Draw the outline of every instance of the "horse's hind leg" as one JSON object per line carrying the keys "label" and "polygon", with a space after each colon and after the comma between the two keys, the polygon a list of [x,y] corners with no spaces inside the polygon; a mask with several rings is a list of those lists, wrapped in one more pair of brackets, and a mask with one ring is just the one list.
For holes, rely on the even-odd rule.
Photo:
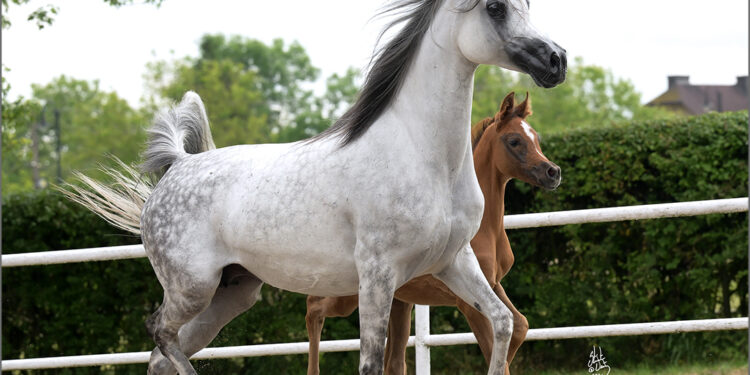
{"label": "horse's hind leg", "polygon": [[[202,349],[210,343],[224,326],[241,313],[248,310],[259,299],[262,281],[238,265],[230,265],[224,269],[221,285],[217,288],[209,306],[197,316],[181,327],[178,335],[181,350],[188,358]],[[157,346],[152,353],[149,365],[149,374],[174,374],[177,373],[170,360],[162,355],[161,351]]]}
{"label": "horse's hind leg", "polygon": [[503,374],[505,370],[506,358],[513,328],[513,316],[511,312],[495,294],[481,271],[476,257],[468,244],[459,251],[453,262],[434,276],[442,281],[461,299],[470,304],[490,321],[492,327],[494,342],[492,349],[489,374]]}
{"label": "horse's hind leg", "polygon": [[179,344],[178,333],[181,327],[199,314],[208,307],[213,296],[219,281],[218,276],[215,281],[205,282],[197,281],[188,283],[183,288],[179,285],[170,288],[165,286],[164,293],[164,301],[157,311],[146,323],[147,330],[154,340],[162,354],[168,358],[180,374],[185,375],[197,374],[190,363],[187,356],[181,349]]}

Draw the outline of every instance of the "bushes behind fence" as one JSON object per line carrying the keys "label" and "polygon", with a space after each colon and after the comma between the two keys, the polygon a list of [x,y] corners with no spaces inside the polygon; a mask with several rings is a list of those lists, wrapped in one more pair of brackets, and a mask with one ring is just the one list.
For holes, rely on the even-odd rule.
{"label": "bushes behind fence", "polygon": [[[517,262],[503,284],[513,303],[526,315],[532,328],[745,316],[747,312],[747,221],[745,213],[684,218],[578,225],[508,231]],[[747,112],[708,115],[665,122],[638,123],[543,136],[543,152],[563,169],[563,183],[555,192],[547,192],[517,181],[509,184],[506,198],[507,214],[740,197],[747,196]],[[161,302],[161,289],[146,259],[3,269],[2,358],[7,359],[151,350],[153,343],[146,335],[143,322]],[[513,364],[518,370],[565,366],[585,370],[592,344],[600,346],[613,368],[645,361],[657,363],[695,361],[708,362],[745,357],[748,337],[745,331],[593,339],[525,342]],[[68,202],[53,192],[10,196],[3,200],[2,241],[4,254],[46,250],[136,244],[139,239],[116,230],[87,211]],[[228,325],[211,345],[216,346],[305,341],[304,296],[264,286],[260,303]],[[291,356],[202,361],[195,368],[201,373],[305,373],[306,357]],[[484,361],[476,345],[433,349],[432,373],[484,373]],[[432,332],[440,333],[468,331],[468,326],[455,308],[434,308],[432,316]],[[324,353],[321,363],[321,372],[347,374],[356,371],[359,353]],[[323,339],[358,338],[356,314],[346,319],[327,319]],[[40,371],[35,373],[144,373],[144,365]]]}

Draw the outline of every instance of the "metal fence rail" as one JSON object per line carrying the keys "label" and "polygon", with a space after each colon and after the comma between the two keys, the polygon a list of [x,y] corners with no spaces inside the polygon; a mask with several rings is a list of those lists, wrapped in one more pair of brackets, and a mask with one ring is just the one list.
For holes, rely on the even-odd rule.
{"label": "metal fence rail", "polygon": [[[667,218],[712,214],[746,212],[748,208],[748,198],[733,198],[727,199],[618,207],[513,215],[507,215],[504,219],[504,225],[506,229],[515,229],[572,224]],[[56,264],[90,261],[97,261],[138,258],[145,257],[145,251],[142,245],[106,247],[70,250],[48,251],[29,253],[2,255],[2,268],[13,267]]]}
{"label": "metal fence rail", "polygon": [[[712,214],[748,212],[748,197],[716,200],[633,206],[505,216],[505,229],[514,229],[571,224],[664,218]],[[613,336],[663,334],[669,333],[748,329],[748,317],[739,318],[663,322],[529,329],[526,341]],[[2,255],[2,267],[13,267],[95,261],[140,258],[146,256],[142,245],[123,246]],[[2,361],[2,371],[89,366],[143,363],[148,362],[150,352],[123,353],[8,360]],[[477,343],[472,333],[430,335],[429,330],[429,306],[416,305],[415,336],[410,337],[408,346],[416,346],[416,375],[426,375],[430,372],[429,347]],[[308,353],[308,342],[292,343],[255,345],[214,348],[207,348],[195,354],[191,359],[204,359],[297,354]],[[324,341],[320,344],[320,352],[347,351],[359,351],[359,339]]]}

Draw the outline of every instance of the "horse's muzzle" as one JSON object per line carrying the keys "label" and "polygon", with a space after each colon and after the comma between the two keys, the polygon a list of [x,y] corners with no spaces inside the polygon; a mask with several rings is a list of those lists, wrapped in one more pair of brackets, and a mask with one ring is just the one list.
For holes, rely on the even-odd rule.
{"label": "horse's muzzle", "polygon": [[536,38],[514,38],[505,47],[506,52],[514,64],[525,73],[529,74],[538,86],[546,88],[551,88],[565,81],[567,70],[567,64],[566,51],[561,47],[555,43]]}

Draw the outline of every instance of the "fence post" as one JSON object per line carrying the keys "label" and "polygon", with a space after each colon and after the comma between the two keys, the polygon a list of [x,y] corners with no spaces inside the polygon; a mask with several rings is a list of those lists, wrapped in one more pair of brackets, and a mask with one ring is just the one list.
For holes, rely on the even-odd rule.
{"label": "fence post", "polygon": [[426,342],[430,334],[429,306],[421,305],[415,305],[415,350],[416,358],[415,363],[416,371],[416,375],[430,375],[430,349]]}

